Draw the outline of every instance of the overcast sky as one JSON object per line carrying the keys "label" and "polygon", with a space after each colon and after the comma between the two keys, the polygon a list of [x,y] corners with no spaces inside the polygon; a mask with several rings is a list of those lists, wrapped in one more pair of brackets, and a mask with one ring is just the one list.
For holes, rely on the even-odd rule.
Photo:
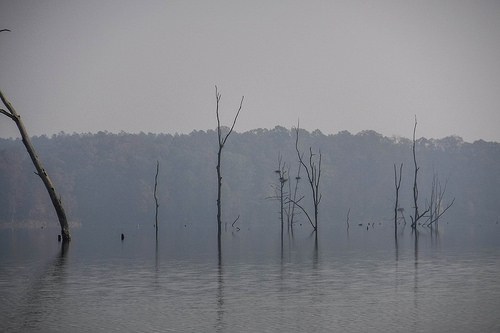
{"label": "overcast sky", "polygon": [[[481,139],[500,142],[500,1],[436,1],[201,1],[11,0],[0,0],[0,27],[13,31],[0,33],[0,88],[11,100],[32,135],[106,131],[186,133],[216,128],[214,84],[222,94],[221,115],[223,123],[230,124],[242,94],[246,98],[235,130],[240,132],[256,128],[293,127],[300,117],[301,126],[309,130],[320,129],[325,135],[348,129],[352,134],[369,129],[383,134],[411,137],[415,114],[418,118],[417,135],[435,139],[457,134],[467,141]],[[0,138],[18,135],[15,126],[7,117],[0,117]]]}

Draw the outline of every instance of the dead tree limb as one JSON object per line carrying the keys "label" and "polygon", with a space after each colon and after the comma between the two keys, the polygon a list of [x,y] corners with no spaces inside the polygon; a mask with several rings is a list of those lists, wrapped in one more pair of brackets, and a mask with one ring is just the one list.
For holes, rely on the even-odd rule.
{"label": "dead tree limb", "polygon": [[308,213],[301,204],[298,203],[305,197],[303,196],[297,200],[293,200],[289,198],[288,200],[292,201],[292,202],[295,206],[299,207],[301,211],[305,214],[307,218],[314,230],[315,232],[315,225],[313,222],[313,221]]}
{"label": "dead tree limb", "polygon": [[36,174],[40,177],[46,188],[56,212],[61,228],[62,241],[68,241],[71,239],[66,214],[61,201],[50,178],[40,160],[31,141],[19,114],[16,111],[12,105],[7,99],[5,95],[0,91],[0,97],[3,103],[6,107],[8,111],[0,109],[0,113],[5,115],[14,121],[17,126],[26,149],[36,169]]}
{"label": "dead tree limb", "polygon": [[218,143],[217,164],[216,168],[217,172],[218,183],[217,202],[217,214],[218,234],[220,237],[222,229],[221,198],[222,179],[221,166],[221,161],[223,148],[228,138],[232,132],[236,123],[238,117],[242,108],[242,104],[245,96],[242,96],[239,107],[233,121],[232,125],[229,130],[224,136],[222,133],[222,129],[220,121],[219,112],[219,107],[221,95],[218,91],[217,85],[216,87],[215,85],[216,103],[217,132],[218,138]]}

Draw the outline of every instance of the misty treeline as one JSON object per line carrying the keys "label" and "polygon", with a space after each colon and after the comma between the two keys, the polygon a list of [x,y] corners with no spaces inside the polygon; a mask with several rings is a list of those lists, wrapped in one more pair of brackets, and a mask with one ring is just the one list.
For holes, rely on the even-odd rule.
{"label": "misty treeline", "polygon": [[[42,136],[31,138],[58,188],[71,223],[78,222],[84,226],[114,224],[155,224],[154,175],[158,163],[162,166],[157,180],[158,204],[162,207],[159,218],[163,226],[202,224],[213,225],[213,218],[216,214],[217,180],[214,176],[217,159],[217,130],[191,132],[187,135],[107,133]],[[321,151],[321,206],[319,214],[322,225],[333,223],[344,226],[347,212],[351,224],[371,222],[394,223],[394,163],[412,166],[412,140],[404,138],[389,138],[372,131],[364,131],[354,135],[344,131],[330,136],[317,131],[310,132],[300,129],[300,146]],[[495,222],[500,214],[498,199],[500,195],[500,144],[482,141],[467,143],[455,136],[437,140],[416,139],[419,169],[419,199],[423,205],[432,199],[436,173],[442,183],[447,183],[445,201],[455,199],[454,207],[443,216],[447,222],[462,221],[482,223]],[[265,199],[275,195],[277,156],[289,167],[289,174],[295,178],[298,166],[295,130],[278,126],[273,129],[258,129],[242,133],[233,132],[224,149],[223,210],[227,216],[241,216],[238,224],[243,227],[258,224],[280,224],[280,209],[276,202]],[[44,188],[33,172],[33,167],[19,139],[0,139],[0,223],[5,226],[48,225],[56,218]],[[412,209],[413,169],[404,167],[397,205],[408,214]],[[307,211],[314,211],[307,182],[300,180],[297,197],[305,196],[303,203]],[[309,224],[305,216],[298,214],[294,219],[295,223]]]}

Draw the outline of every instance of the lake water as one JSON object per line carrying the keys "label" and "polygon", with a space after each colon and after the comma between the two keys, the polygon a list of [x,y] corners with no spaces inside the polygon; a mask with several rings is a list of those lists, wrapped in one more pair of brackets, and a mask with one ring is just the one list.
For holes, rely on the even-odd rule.
{"label": "lake water", "polygon": [[[408,229],[400,231],[397,243],[391,226],[351,226],[348,233],[345,228],[322,228],[316,240],[306,225],[296,229],[293,236],[285,232],[282,242],[277,222],[269,227],[244,227],[238,232],[231,228],[223,233],[222,252],[218,252],[214,225],[211,229],[188,225],[161,231],[157,244],[153,228],[144,226],[103,230],[73,229],[73,241],[64,249],[57,241],[57,229],[0,231],[0,332],[500,332],[500,225],[493,223],[456,226],[442,225],[438,234],[423,227],[417,237]],[[125,238],[122,242],[119,236],[123,231]]]}

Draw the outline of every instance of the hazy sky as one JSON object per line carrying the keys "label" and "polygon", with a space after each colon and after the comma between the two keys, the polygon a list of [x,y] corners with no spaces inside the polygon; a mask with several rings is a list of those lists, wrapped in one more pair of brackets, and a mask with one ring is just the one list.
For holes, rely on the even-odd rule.
{"label": "hazy sky", "polygon": [[[500,142],[500,1],[437,1],[200,1],[0,0],[0,28],[10,28],[12,32],[0,32],[0,88],[9,98],[23,118],[31,135],[42,134],[107,131],[188,133],[195,129],[213,129],[216,125],[214,84],[222,93],[221,116],[224,124],[230,123],[241,97],[245,96],[244,106],[235,130],[239,132],[255,128],[292,127],[300,117],[301,126],[309,130],[319,129],[328,135],[345,129],[353,133],[369,129],[388,135],[411,137],[415,113],[419,119],[418,136],[438,138],[457,134],[469,142],[480,138]],[[0,138],[18,135],[13,122],[0,116]]]}

